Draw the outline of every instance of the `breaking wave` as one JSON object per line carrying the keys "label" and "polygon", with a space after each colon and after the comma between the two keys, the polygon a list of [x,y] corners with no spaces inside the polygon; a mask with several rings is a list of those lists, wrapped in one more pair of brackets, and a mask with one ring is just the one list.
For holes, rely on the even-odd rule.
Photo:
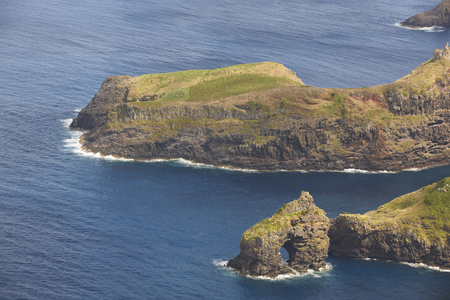
{"label": "breaking wave", "polygon": [[[325,276],[329,276],[332,269],[332,264],[327,263],[325,268],[320,269],[320,271],[315,271],[310,269],[305,273],[296,272],[293,274],[280,275],[274,278],[269,277],[265,276],[244,276],[251,279],[258,280],[278,281],[290,279],[310,277],[317,278],[321,278]],[[228,272],[232,274],[239,275],[237,271],[233,269],[226,266],[228,262],[228,260],[218,259],[211,260],[215,266],[220,269]]]}
{"label": "breaking wave", "polygon": [[[126,162],[135,161],[150,163],[167,162],[189,167],[204,169],[220,169],[230,171],[234,171],[251,173],[268,172],[288,172],[311,173],[332,173],[330,172],[339,173],[364,174],[394,174],[400,172],[383,170],[379,171],[370,171],[361,169],[349,168],[341,170],[287,170],[261,171],[254,169],[238,168],[222,166],[216,166],[208,164],[193,162],[182,158],[170,159],[162,159],[138,160],[118,157],[111,155],[104,155],[98,152],[96,153],[85,150],[80,142],[80,138],[84,131],[74,130],[69,130],[70,134],[69,138],[63,140],[63,144],[65,149],[81,156],[112,161],[128,161]],[[61,120],[65,128],[69,129],[72,119]],[[421,171],[430,167],[425,167],[423,168],[416,168],[406,169],[402,171]]]}
{"label": "breaking wave", "polygon": [[450,269],[445,269],[438,267],[434,266],[430,266],[423,263],[415,263],[401,262],[401,264],[403,264],[407,265],[411,267],[418,268],[423,268],[435,271],[443,272],[447,272],[450,273]]}
{"label": "breaking wave", "polygon": [[401,25],[400,21],[399,23],[395,23],[395,26],[407,29],[414,30],[429,32],[431,33],[436,32],[440,32],[447,31],[447,28],[443,26],[439,26],[423,27],[419,27],[415,28]]}

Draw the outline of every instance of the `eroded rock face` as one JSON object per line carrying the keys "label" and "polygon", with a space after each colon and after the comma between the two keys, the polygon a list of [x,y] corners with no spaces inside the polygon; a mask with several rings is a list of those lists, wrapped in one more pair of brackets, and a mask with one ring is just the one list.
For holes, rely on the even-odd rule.
{"label": "eroded rock face", "polygon": [[415,15],[409,18],[403,22],[401,22],[401,25],[409,27],[421,27],[442,26],[446,26],[450,25],[450,1],[442,1],[438,6],[431,10],[426,11],[426,12]]}
{"label": "eroded rock face", "polygon": [[[325,267],[325,260],[328,255],[329,239],[327,235],[330,223],[324,212],[315,205],[312,196],[307,192],[302,192],[300,198],[284,205],[271,218],[263,220],[246,231],[243,235],[240,245],[240,254],[228,262],[228,267],[235,269],[242,275],[275,277],[279,275],[300,272],[305,272],[309,269],[319,270]],[[285,248],[290,256],[286,265],[283,260],[280,251],[281,247]]]}
{"label": "eroded rock face", "polygon": [[[398,171],[412,168],[442,165],[450,163],[450,49],[447,44],[442,50],[436,50],[433,58],[415,71],[407,78],[381,88],[356,89],[352,91],[323,89],[304,86],[288,86],[265,90],[257,93],[245,93],[234,98],[230,97],[205,101],[160,101],[159,105],[144,105],[159,99],[160,95],[152,94],[143,96],[142,101],[136,102],[133,94],[136,77],[118,76],[106,79],[98,93],[73,121],[70,128],[86,130],[81,139],[84,148],[89,151],[119,157],[142,160],[183,158],[194,162],[226,167],[261,170],[334,170],[353,169]],[[334,97],[340,93],[347,93],[339,105]],[[258,97],[265,100],[255,105]],[[430,70],[425,67],[431,65],[434,69]],[[264,107],[266,102],[272,105]],[[367,109],[367,113],[358,113]]]}
{"label": "eroded rock face", "polygon": [[329,232],[331,243],[329,253],[357,258],[370,258],[415,263],[422,263],[443,268],[450,269],[450,176],[440,181],[429,185],[411,193],[399,197],[381,206],[376,210],[368,212],[364,215],[354,214],[342,214],[333,220]]}
{"label": "eroded rock face", "polygon": [[131,76],[124,75],[122,76],[115,76],[105,79],[99,91],[86,107],[82,109],[76,118],[74,118],[70,126],[71,128],[76,129],[89,130],[101,127],[106,124],[107,120],[108,109],[118,104],[120,104],[126,101],[128,93],[128,82]]}
{"label": "eroded rock face", "polygon": [[331,254],[357,258],[370,258],[415,263],[423,263],[432,266],[436,266],[450,269],[450,249],[447,245],[440,243],[432,243],[428,242],[422,237],[418,233],[417,229],[420,228],[420,224],[398,222],[396,223],[387,223],[382,226],[373,222],[369,219],[354,215],[342,215],[333,220],[333,224],[329,231],[329,236],[331,241],[330,250]]}

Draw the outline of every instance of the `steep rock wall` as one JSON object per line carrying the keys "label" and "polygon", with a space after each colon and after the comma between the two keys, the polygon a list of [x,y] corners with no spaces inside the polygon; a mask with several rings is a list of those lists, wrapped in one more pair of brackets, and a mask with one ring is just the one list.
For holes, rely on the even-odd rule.
{"label": "steep rock wall", "polygon": [[329,232],[331,243],[329,253],[358,258],[371,258],[416,263],[422,263],[443,268],[450,269],[450,176],[440,181],[424,187],[414,192],[399,197],[381,206],[377,210],[369,212],[363,215],[355,214],[342,214],[333,220]]}
{"label": "steep rock wall", "polygon": [[415,263],[422,263],[433,266],[437,266],[450,269],[450,250],[449,246],[441,243],[432,243],[424,239],[418,232],[419,224],[412,222],[400,221],[392,223],[376,224],[369,219],[352,215],[341,215],[333,221],[329,232],[329,236],[331,241],[330,252],[335,255],[339,255],[357,258],[370,258]]}
{"label": "steep rock wall", "polygon": [[[327,234],[330,223],[324,212],[315,206],[312,196],[306,192],[302,192],[300,198],[284,205],[271,218],[264,220],[247,230],[243,235],[240,245],[240,254],[228,262],[227,266],[237,270],[242,275],[276,277],[280,275],[301,272],[305,272],[309,269],[320,270],[325,267],[325,260],[328,255],[329,240]],[[285,248],[290,256],[286,265],[283,261],[280,251],[281,246]]]}
{"label": "steep rock wall", "polygon": [[[73,121],[70,128],[88,130],[81,139],[84,149],[102,154],[141,160],[182,158],[212,165],[263,170],[340,170],[348,168],[397,171],[411,168],[450,164],[450,49],[447,44],[442,50],[436,50],[433,58],[400,80],[388,85],[363,89],[341,90],[323,89],[304,86],[279,87],[259,93],[244,93],[239,101],[232,97],[216,99],[209,101],[162,101],[159,95],[143,95],[144,101],[133,102],[136,98],[132,94],[134,76],[117,76],[106,79],[98,93]],[[264,99],[261,103],[257,102],[258,97]]]}
{"label": "steep rock wall", "polygon": [[438,6],[431,10],[426,11],[426,12],[415,15],[407,19],[403,22],[401,22],[401,25],[409,27],[421,27],[442,26],[446,26],[450,25],[450,1],[443,1],[438,4]]}

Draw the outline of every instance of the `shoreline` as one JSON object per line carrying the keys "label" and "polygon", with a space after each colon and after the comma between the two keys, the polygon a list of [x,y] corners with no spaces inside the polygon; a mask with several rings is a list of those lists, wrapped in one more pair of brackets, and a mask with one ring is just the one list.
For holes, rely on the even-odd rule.
{"label": "shoreline", "polygon": [[[254,280],[275,281],[280,281],[289,280],[308,277],[320,277],[327,276],[329,271],[333,270],[333,266],[330,262],[326,263],[326,267],[321,269],[320,271],[315,271],[310,269],[305,273],[296,272],[295,274],[278,275],[277,277],[273,278],[265,276],[253,276],[247,275],[243,276],[237,271],[227,266],[227,260],[213,259],[212,262],[216,267],[221,269],[231,274],[250,279]],[[369,261],[374,261],[379,262],[392,263],[400,265],[405,265],[412,268],[419,269],[424,269],[426,270],[444,273],[450,273],[450,269],[446,269],[435,266],[428,265],[423,263],[414,263],[398,261],[382,260],[375,259],[371,258],[363,258],[358,260]],[[352,259],[353,258],[345,257],[348,259]]]}
{"label": "shoreline", "polygon": [[297,272],[290,274],[279,275],[273,278],[266,276],[258,276],[242,275],[237,271],[231,268],[226,266],[228,261],[224,260],[214,259],[212,261],[215,266],[221,269],[226,271],[231,274],[236,275],[240,277],[254,280],[273,281],[279,281],[290,280],[308,277],[313,277],[318,278],[329,275],[329,273],[333,268],[332,263],[326,263],[326,267],[319,270],[321,271],[315,271],[309,268],[306,273]]}
{"label": "shoreline", "polygon": [[128,158],[118,157],[111,155],[104,155],[99,152],[92,152],[86,149],[86,147],[81,142],[84,131],[78,130],[72,130],[69,126],[72,119],[67,119],[65,120],[61,120],[72,135],[72,138],[66,139],[62,142],[66,143],[66,148],[71,148],[73,153],[81,156],[112,161],[125,162],[159,163],[176,163],[183,166],[188,167],[207,169],[219,169],[228,171],[232,171],[250,173],[269,173],[286,172],[309,173],[338,173],[361,174],[395,174],[403,172],[418,172],[424,170],[448,165],[449,164],[436,165],[406,169],[397,171],[390,171],[386,170],[374,171],[365,170],[361,169],[349,168],[341,170],[304,170],[300,169],[296,170],[287,170],[283,169],[277,170],[263,170],[239,168],[228,166],[217,166],[209,164],[199,163],[181,158],[167,159],[159,159],[143,160]]}
{"label": "shoreline", "polygon": [[[436,266],[430,265],[428,265],[424,263],[418,263],[399,261],[388,260],[384,260],[373,258],[359,258],[360,259],[358,260],[371,261],[377,261],[389,263],[394,263],[404,265],[406,265],[413,268],[419,268],[426,269],[434,271],[446,273],[450,273],[450,269],[447,269]],[[344,256],[336,256],[339,257],[346,257]],[[355,258],[355,259],[359,259],[357,258]]]}
{"label": "shoreline", "polygon": [[447,31],[448,28],[444,26],[436,25],[427,27],[413,26],[404,25],[400,24],[403,22],[398,22],[394,24],[394,26],[406,29],[412,30],[416,30],[428,32],[442,32]]}

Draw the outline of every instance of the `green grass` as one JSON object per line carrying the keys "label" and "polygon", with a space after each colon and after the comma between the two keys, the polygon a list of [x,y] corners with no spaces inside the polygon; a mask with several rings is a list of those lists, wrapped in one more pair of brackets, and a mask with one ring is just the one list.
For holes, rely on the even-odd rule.
{"label": "green grass", "polygon": [[[385,100],[381,100],[385,92],[393,89],[406,97],[416,93],[439,93],[435,83],[446,79],[450,62],[442,60],[433,62],[430,60],[402,78],[391,84],[357,89],[339,89],[306,87],[295,74],[280,64],[269,62],[239,65],[211,70],[192,70],[161,74],[149,74],[132,78],[128,95],[128,103],[111,109],[108,114],[108,128],[119,130],[131,126],[139,126],[147,132],[156,132],[152,136],[159,140],[181,133],[175,131],[200,124],[208,124],[207,131],[220,135],[233,134],[241,135],[243,144],[255,143],[260,145],[272,141],[278,137],[268,135],[271,129],[288,130],[302,118],[323,117],[329,120],[341,119],[343,125],[330,133],[326,141],[321,141],[317,148],[311,150],[310,154],[318,157],[322,155],[322,151],[333,151],[345,155],[348,147],[342,144],[346,124],[367,124],[367,128],[377,128],[379,135],[378,140],[373,142],[373,148],[381,148],[382,142],[386,141],[383,151],[401,153],[413,150],[417,145],[408,140],[394,142],[390,135],[397,127],[414,126],[422,126],[428,116],[396,116],[388,110]],[[207,106],[220,107],[227,111],[251,114],[257,112],[261,119],[257,120],[239,120],[231,118],[224,120],[197,120],[181,119],[165,112],[164,119],[173,119],[169,121],[147,122],[145,120],[130,122],[124,105],[140,107],[145,114],[145,109],[180,107],[197,110]]]}
{"label": "green grass", "polygon": [[300,210],[301,205],[299,205],[299,201],[303,201],[303,197],[308,197],[309,193],[303,191],[300,198],[289,203],[283,204],[283,206],[277,210],[273,216],[265,219],[251,227],[243,234],[242,238],[248,241],[264,240],[265,238],[270,237],[271,234],[277,232],[282,231],[291,226],[291,221],[296,220],[308,214],[312,214],[316,215],[321,214],[325,216],[325,212],[322,210],[314,206],[308,209]]}
{"label": "green grass", "polygon": [[236,75],[223,77],[198,84],[190,88],[189,93],[188,101],[205,101],[213,99],[222,98],[245,93],[264,90],[290,84],[290,80],[260,75],[250,74],[242,74],[240,75]]}
{"label": "green grass", "polygon": [[163,96],[162,94],[161,100],[166,101],[179,100],[183,100],[189,98],[189,88],[179,88],[164,94]]}
{"label": "green grass", "polygon": [[269,235],[270,232],[276,232],[281,231],[291,226],[291,220],[297,219],[301,215],[305,215],[306,213],[302,214],[302,211],[295,212],[286,214],[278,212],[271,217],[263,220],[253,226],[245,232],[244,231],[243,238],[249,240],[250,240]]}
{"label": "green grass", "polygon": [[419,233],[424,240],[431,242],[439,241],[444,244],[448,243],[450,239],[450,176],[438,182],[427,186],[419,190],[399,197],[384,205],[380,206],[377,210],[366,213],[365,216],[370,217],[371,221],[382,225],[386,223],[394,224],[393,223],[399,224],[404,228],[409,228]]}
{"label": "green grass", "polygon": [[[203,101],[245,93],[252,91],[258,91],[272,88],[280,86],[304,86],[302,82],[294,73],[283,66],[283,65],[272,62],[261,62],[263,63],[245,64],[210,70],[191,70],[159,74],[150,74],[139,76],[134,78],[129,91],[128,101],[133,102],[138,102],[145,99],[149,95],[157,95],[158,101],[188,100],[189,101]],[[153,101],[145,101],[147,106],[151,106]]]}

